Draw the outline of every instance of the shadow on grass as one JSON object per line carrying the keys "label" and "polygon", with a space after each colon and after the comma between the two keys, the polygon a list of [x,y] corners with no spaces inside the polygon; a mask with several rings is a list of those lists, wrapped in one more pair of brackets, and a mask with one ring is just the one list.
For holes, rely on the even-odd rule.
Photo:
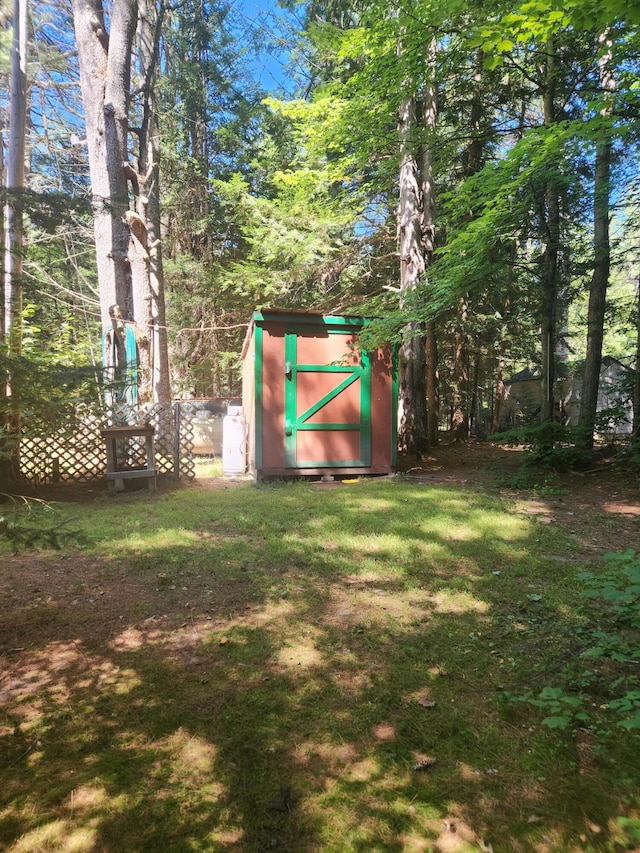
{"label": "shadow on grass", "polygon": [[[196,490],[87,509],[84,521],[96,544],[90,555],[39,558],[42,575],[37,595],[20,597],[0,617],[3,663],[0,759],[5,770],[0,802],[0,842],[6,850],[207,851],[400,851],[500,849],[545,850],[614,849],[617,817],[625,810],[632,821],[634,802],[622,803],[640,781],[627,743],[612,741],[605,756],[586,733],[560,734],[547,730],[526,706],[501,702],[505,695],[549,683],[575,647],[581,621],[573,566],[543,559],[543,553],[566,545],[559,533],[511,513],[496,500],[458,489],[437,489],[400,481],[368,482],[326,490],[306,484],[248,487],[212,493]],[[16,572],[4,579],[5,598],[22,583]]]}

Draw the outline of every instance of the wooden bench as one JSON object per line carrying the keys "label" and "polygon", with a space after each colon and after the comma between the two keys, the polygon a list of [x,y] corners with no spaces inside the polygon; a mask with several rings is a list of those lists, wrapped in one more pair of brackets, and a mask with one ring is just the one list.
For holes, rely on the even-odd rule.
{"label": "wooden bench", "polygon": [[[148,424],[139,424],[105,428],[100,430],[102,436],[106,443],[107,467],[106,478],[109,491],[113,493],[124,488],[124,480],[148,478],[149,493],[155,493],[157,472],[155,468],[154,438],[154,427]],[[118,468],[117,440],[143,437],[145,442],[146,466],[137,468]]]}

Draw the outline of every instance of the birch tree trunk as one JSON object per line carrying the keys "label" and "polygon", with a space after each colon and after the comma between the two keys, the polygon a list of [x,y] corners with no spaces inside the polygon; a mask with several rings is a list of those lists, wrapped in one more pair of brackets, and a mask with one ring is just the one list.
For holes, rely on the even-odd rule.
{"label": "birch tree trunk", "polygon": [[7,199],[4,217],[6,232],[4,274],[5,278],[4,301],[4,332],[9,351],[18,356],[22,349],[22,283],[24,250],[23,227],[23,205],[22,194],[25,184],[26,118],[27,106],[27,0],[14,0],[13,33],[11,63],[8,152],[6,170]]}
{"label": "birch tree trunk", "polygon": [[[25,184],[26,118],[27,110],[27,0],[14,0],[9,109],[9,139],[6,170],[7,200],[3,217],[3,317],[2,340],[11,356],[20,356],[22,351],[23,271],[24,248],[22,195]],[[21,420],[20,403],[10,375],[2,393],[5,403],[0,419],[0,486],[15,483],[20,479],[19,457]]]}

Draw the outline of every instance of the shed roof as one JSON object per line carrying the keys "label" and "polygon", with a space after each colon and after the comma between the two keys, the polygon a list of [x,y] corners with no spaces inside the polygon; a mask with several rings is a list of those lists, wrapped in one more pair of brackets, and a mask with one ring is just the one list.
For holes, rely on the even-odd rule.
{"label": "shed roof", "polygon": [[266,322],[289,322],[294,323],[298,326],[304,325],[315,326],[322,324],[328,326],[347,326],[355,329],[360,328],[373,318],[359,315],[329,315],[321,312],[298,309],[263,309],[254,311],[248,327],[242,349],[243,359],[251,336],[256,325],[261,325]]}
{"label": "shed roof", "polygon": [[540,371],[536,368],[533,369],[525,368],[506,380],[506,384],[523,381],[536,380],[541,379]]}

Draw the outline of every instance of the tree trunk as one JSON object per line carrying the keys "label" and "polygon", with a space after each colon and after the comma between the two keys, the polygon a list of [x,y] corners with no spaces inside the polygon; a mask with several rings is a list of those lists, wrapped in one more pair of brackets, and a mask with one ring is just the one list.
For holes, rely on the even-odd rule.
{"label": "tree trunk", "polygon": [[476,52],[474,60],[475,71],[474,76],[474,84],[471,102],[469,128],[471,138],[467,150],[467,163],[466,172],[467,176],[475,174],[482,168],[482,157],[484,150],[482,130],[482,119],[484,115],[482,96],[482,88],[485,57],[484,51],[480,48]]}
{"label": "tree trunk", "polygon": [[507,329],[509,322],[511,303],[511,294],[514,281],[516,252],[516,244],[512,243],[510,251],[510,258],[508,268],[507,293],[502,314],[503,322],[501,327],[498,363],[496,376],[494,402],[491,425],[489,434],[493,435],[500,430],[500,421],[502,404],[505,398],[504,370],[507,347]]}
{"label": "tree trunk", "polygon": [[[131,60],[138,13],[138,0],[114,0],[110,16],[110,34],[106,33],[102,0],[73,0],[74,22],[79,59],[81,85],[84,104],[94,208],[94,225],[102,321],[116,345],[119,339],[118,324],[136,322],[139,365],[143,379],[140,399],[166,402],[170,400],[170,391],[161,246],[159,188],[159,137],[157,103],[154,85],[158,62],[160,25],[164,7],[158,16],[149,0],[140,3],[140,60],[143,78],[141,126],[138,130],[140,144],[137,171],[130,165],[128,155]],[[136,210],[129,209],[129,182],[136,202]]]}
{"label": "tree trunk", "polygon": [[[554,413],[555,356],[557,299],[558,291],[558,261],[560,245],[560,196],[557,179],[553,174],[547,181],[541,220],[543,251],[541,310],[542,392],[540,417],[542,422],[553,421]],[[546,82],[543,99],[544,123],[548,127],[555,122],[556,52],[552,37],[548,44]],[[552,173],[556,164],[551,164]]]}
{"label": "tree trunk", "polygon": [[[11,445],[5,441],[4,435],[6,434],[9,420],[8,416],[7,397],[8,388],[6,375],[3,370],[0,374],[0,491],[8,489],[10,485],[12,468],[11,461]],[[5,340],[5,236],[4,205],[0,203],[0,348],[4,348]],[[0,187],[5,188],[4,147],[4,139],[0,131]]]}
{"label": "tree trunk", "polygon": [[150,398],[155,402],[168,403],[171,398],[164,290],[164,278],[160,213],[160,144],[156,82],[159,53],[159,39],[164,11],[164,5],[157,12],[151,0],[140,0],[139,27],[139,56],[142,78],[142,119],[139,131],[138,184],[135,216],[130,214],[130,224],[137,224],[131,230],[131,251],[137,262],[132,264],[132,283],[135,319],[140,332],[139,351],[146,388],[141,389],[141,399]]}
{"label": "tree trunk", "polygon": [[[6,245],[5,240],[6,236],[5,227],[5,208],[4,204],[0,203],[0,346],[3,346],[5,342],[6,317],[5,298],[5,253]],[[5,188],[5,151],[4,138],[0,129],[0,187]],[[6,387],[4,382],[0,382],[0,400],[6,393]]]}
{"label": "tree trunk", "polygon": [[398,443],[401,452],[419,455],[427,450],[426,423],[426,395],[425,370],[426,358],[424,333],[419,323],[411,323],[405,330],[407,337],[400,349],[399,380],[399,420]]}
{"label": "tree trunk", "polygon": [[[540,422],[552,421],[554,414],[555,354],[556,302],[557,290],[555,286],[556,276],[557,246],[555,248],[549,242],[546,247],[543,266],[542,298],[541,313],[541,357],[542,365]],[[557,201],[552,190],[549,195],[551,204]]]}
{"label": "tree trunk", "polygon": [[492,420],[490,430],[490,435],[497,433],[500,427],[501,406],[504,399],[505,390],[504,379],[504,372],[505,362],[502,352],[498,362],[496,377],[496,382]]}
{"label": "tree trunk", "polygon": [[[27,108],[27,0],[14,0],[9,117],[9,140],[6,173],[7,203],[4,211],[3,260],[4,303],[3,308],[3,339],[8,355],[19,357],[22,351],[23,273],[24,249],[23,218],[23,193],[25,185],[26,118]],[[9,485],[20,480],[20,466],[19,462],[21,419],[20,404],[16,388],[12,388],[10,375],[7,384],[3,390],[4,404],[0,422],[2,429],[0,441],[0,483]]]}
{"label": "tree trunk", "polygon": [[635,365],[635,373],[633,391],[633,435],[636,442],[640,442],[640,279],[639,277],[636,299],[636,342]]}
{"label": "tree trunk", "polygon": [[[401,144],[401,159],[399,177],[398,238],[400,257],[400,282],[401,302],[404,307],[409,307],[421,276],[426,271],[422,235],[423,205],[418,176],[418,163],[415,155],[417,122],[415,98],[411,97],[401,106],[399,117],[399,129]],[[412,322],[404,329],[404,340],[400,348],[399,371],[399,420],[398,439],[399,449],[406,453],[420,453],[427,449],[426,430],[426,393],[425,370],[426,358],[424,333],[420,323]]]}
{"label": "tree trunk", "polygon": [[479,342],[477,351],[474,354],[473,376],[471,390],[471,404],[469,408],[469,432],[481,438],[485,438],[485,431],[482,416],[482,396],[480,384],[480,376],[482,364],[482,356]]}
{"label": "tree trunk", "polygon": [[14,0],[13,33],[11,69],[9,127],[9,140],[6,173],[7,199],[5,213],[5,306],[4,310],[5,338],[10,353],[20,355],[22,348],[22,282],[24,249],[23,226],[23,194],[25,183],[25,168],[27,89],[27,0]]}
{"label": "tree trunk", "polygon": [[104,327],[110,327],[113,306],[118,305],[125,320],[131,319],[133,309],[130,291],[129,241],[131,233],[125,216],[129,207],[129,193],[127,169],[128,99],[131,51],[136,19],[137,3],[133,0],[114,0],[111,12],[111,32],[107,34],[101,0],[73,0],[74,23],[80,70],[80,79],[85,115],[93,204],[97,267],[102,320]]}
{"label": "tree trunk", "polygon": [[437,344],[436,325],[434,320],[429,320],[426,325],[426,347],[427,369],[426,379],[427,391],[427,432],[428,446],[433,447],[437,446],[439,437],[438,433],[440,412],[439,385],[438,350]]}
{"label": "tree trunk", "polygon": [[[398,212],[398,239],[400,255],[400,294],[401,306],[410,308],[414,305],[418,285],[432,261],[434,245],[435,215],[435,195],[432,158],[432,148],[437,116],[437,108],[434,66],[436,43],[434,38],[427,49],[426,82],[418,116],[416,98],[414,94],[406,98],[399,110],[398,128],[400,143],[399,199]],[[429,386],[430,419],[437,440],[438,401],[437,388],[437,350],[433,325],[429,333],[430,358],[429,369],[430,376],[427,380],[426,331],[424,324],[413,322],[404,331],[404,343],[400,351],[399,378],[399,421],[398,438],[399,450],[419,454],[428,448],[427,421],[427,381]],[[415,91],[413,82],[408,80],[404,82],[408,91]],[[403,48],[398,44],[398,56]]]}
{"label": "tree trunk", "polygon": [[[605,123],[596,142],[594,184],[594,267],[590,285],[586,355],[582,388],[580,414],[580,426],[584,432],[583,443],[588,450],[593,446],[593,436],[597,406],[607,292],[610,269],[610,243],[609,228],[610,206],[610,180],[612,149],[610,131],[606,123],[612,111],[612,106],[609,102],[600,113]],[[611,42],[605,34],[600,37],[600,43],[606,45],[607,50],[600,60],[600,86],[604,95],[611,95],[616,87],[609,65],[611,58]]]}
{"label": "tree trunk", "polygon": [[[454,360],[452,374],[452,418],[451,422],[452,438],[456,441],[466,441],[469,433],[468,364],[468,342],[465,329],[467,323],[468,305],[468,297],[464,296],[459,300],[457,321],[454,330]],[[467,160],[465,170],[466,178],[476,174],[482,167],[483,142],[481,129],[483,114],[482,91],[484,60],[484,51],[477,49],[474,59],[474,79],[469,118],[470,141],[466,150]]]}
{"label": "tree trunk", "polygon": [[465,329],[467,317],[468,305],[465,297],[459,300],[457,322],[453,332],[454,342],[454,355],[452,375],[452,404],[451,433],[454,441],[465,441],[468,436],[466,388],[468,384],[467,353],[467,339]]}
{"label": "tree trunk", "polygon": [[[433,143],[437,119],[437,96],[436,87],[433,82],[429,82],[426,87],[422,105],[422,114],[421,123],[425,137],[422,141],[420,167],[420,185],[423,209],[423,223],[422,227],[423,243],[426,271],[431,266],[435,244],[435,222],[436,210],[435,181],[433,173]],[[439,397],[439,374],[438,353],[435,320],[431,319],[426,322],[426,354],[427,446],[437,447],[440,402]],[[433,41],[430,47],[430,57],[435,57],[436,45]]]}

